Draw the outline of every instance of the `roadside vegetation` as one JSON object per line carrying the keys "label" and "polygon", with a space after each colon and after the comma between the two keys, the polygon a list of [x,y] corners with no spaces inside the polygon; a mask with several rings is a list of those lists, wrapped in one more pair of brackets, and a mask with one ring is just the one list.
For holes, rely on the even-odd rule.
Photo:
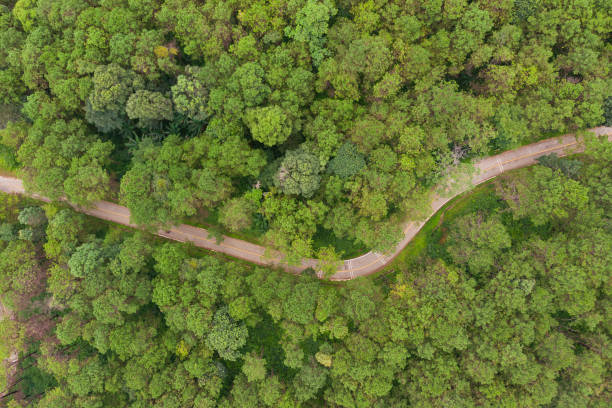
{"label": "roadside vegetation", "polygon": [[447,406],[606,407],[611,399],[606,386],[611,380],[609,313],[612,236],[610,227],[612,175],[612,143],[592,138],[585,154],[570,158],[545,157],[539,165],[508,173],[451,202],[415,239],[418,250],[407,249],[382,275],[334,284],[305,275],[297,276],[214,255],[193,246],[164,240],[150,234],[100,221],[55,204],[45,204],[5,194],[0,195],[0,300],[9,310],[0,323],[5,388],[1,402],[10,407],[268,407],[323,406],[354,407]]}
{"label": "roadside vegetation", "polygon": [[434,217],[395,262],[377,276],[336,283],[249,264],[153,236],[146,229],[184,222],[208,226],[216,237],[226,232],[283,251],[291,261],[319,255],[331,265],[340,257],[392,248],[401,236],[401,221],[421,213],[433,185],[471,160],[549,136],[612,123],[610,26],[612,2],[603,0],[273,0],[1,0],[0,9],[0,173],[20,176],[29,192],[84,205],[103,198],[125,204],[142,230],[117,226],[78,213],[56,201],[48,204],[0,193],[0,406],[45,408],[456,407],[511,407],[608,408],[611,400],[612,143],[587,136],[585,154],[571,158],[544,157],[538,165],[507,174],[454,201]]}
{"label": "roadside vegetation", "polygon": [[282,251],[295,261],[322,253],[355,254],[365,249],[391,249],[401,235],[400,221],[418,213],[429,189],[460,162],[534,141],[546,135],[560,134],[612,122],[609,34],[611,9],[610,1],[462,0],[281,0],[277,1],[193,0],[4,0],[0,5],[0,111],[0,167],[20,174],[29,190],[53,198],[65,196],[83,206],[95,199],[113,199],[129,207],[137,224],[212,223],[215,230],[253,239]]}

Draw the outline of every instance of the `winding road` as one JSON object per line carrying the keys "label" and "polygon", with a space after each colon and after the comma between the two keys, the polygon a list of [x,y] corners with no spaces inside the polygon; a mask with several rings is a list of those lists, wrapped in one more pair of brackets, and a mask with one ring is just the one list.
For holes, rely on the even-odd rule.
{"label": "winding road", "polygon": [[[336,281],[343,281],[371,274],[379,270],[392,261],[413,238],[427,221],[445,204],[457,195],[507,171],[535,164],[537,157],[552,153],[561,156],[582,151],[583,147],[572,133],[524,146],[482,159],[475,163],[476,171],[470,183],[466,183],[448,196],[434,195],[431,202],[431,209],[426,219],[418,221],[407,221],[403,227],[404,237],[391,252],[386,254],[370,251],[358,257],[342,261],[337,271],[330,279]],[[190,241],[196,246],[262,265],[271,265],[280,266],[290,272],[297,273],[309,267],[317,269],[318,260],[305,258],[299,266],[288,266],[282,262],[282,254],[253,243],[225,236],[221,242],[217,243],[216,239],[205,229],[182,224],[169,229],[157,231],[157,235],[173,240],[184,242]],[[93,204],[91,208],[74,207],[79,211],[98,218],[136,228],[139,226],[130,223],[130,212],[126,207],[105,201],[100,201]],[[0,176],[0,191],[18,194],[27,194],[20,179]],[[597,135],[607,135],[609,140],[612,139],[612,127],[598,127],[589,130]],[[33,197],[45,201],[50,200],[36,194],[28,194]]]}

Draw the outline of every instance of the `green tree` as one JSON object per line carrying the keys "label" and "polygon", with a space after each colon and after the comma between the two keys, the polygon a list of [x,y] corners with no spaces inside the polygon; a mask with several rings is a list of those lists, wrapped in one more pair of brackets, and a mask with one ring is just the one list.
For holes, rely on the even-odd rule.
{"label": "green tree", "polygon": [[498,218],[491,217],[485,220],[485,216],[481,213],[473,213],[459,218],[452,226],[448,236],[448,246],[447,250],[456,264],[466,264],[475,274],[482,273],[495,264],[495,260],[498,258],[501,251],[511,246],[511,239],[504,226]]}
{"label": "green tree", "polygon": [[108,173],[105,168],[109,164],[113,146],[110,142],[95,141],[82,156],[73,159],[68,170],[68,176],[64,183],[64,189],[73,202],[80,205],[86,206],[96,201],[102,200],[108,195],[110,188],[110,178]]}
{"label": "green tree", "polygon": [[310,364],[304,366],[297,374],[293,381],[293,385],[295,390],[296,398],[300,401],[304,402],[314,397],[323,386],[325,384],[327,375],[325,369],[311,360]]}
{"label": "green tree", "polygon": [[117,64],[112,63],[108,65],[103,65],[96,67],[92,80],[93,84],[93,88],[88,98],[86,106],[86,119],[101,131],[106,132],[121,128],[127,120],[125,110],[127,101],[134,89],[139,87],[138,80],[132,71],[125,70]]}
{"label": "green tree", "polygon": [[295,20],[295,27],[285,27],[285,34],[289,37],[301,42],[307,43],[309,47],[314,66],[319,66],[322,60],[329,55],[329,51],[325,47],[325,37],[328,31],[328,22],[330,18],[336,15],[337,9],[331,1],[318,2],[314,0],[307,0],[306,4],[297,13]]}
{"label": "green tree", "polygon": [[3,301],[7,306],[12,308],[19,298],[33,294],[37,288],[40,270],[36,257],[34,244],[28,240],[17,240],[9,242],[2,252],[2,257],[0,260],[0,292],[3,296]]}
{"label": "green tree", "polygon": [[354,144],[347,142],[342,145],[338,150],[335,157],[328,163],[328,171],[344,179],[348,178],[356,174],[366,166],[363,156],[359,152]]}
{"label": "green tree", "polygon": [[172,120],[174,116],[172,105],[172,101],[161,93],[144,90],[136,90],[127,100],[125,109],[127,114],[130,119],[137,119],[140,127],[148,127],[153,126],[156,122],[166,120]]}
{"label": "green tree", "polygon": [[248,335],[248,330],[244,325],[240,325],[233,321],[229,315],[227,309],[221,308],[215,314],[211,330],[207,337],[206,342],[213,350],[217,351],[220,357],[227,360],[234,361],[238,359],[241,355],[240,350],[246,343]]}
{"label": "green tree", "polygon": [[251,227],[253,222],[253,216],[257,206],[251,199],[244,197],[240,197],[238,198],[233,198],[224,204],[219,213],[219,221],[227,228],[232,231],[235,231],[247,229]]}
{"label": "green tree", "polygon": [[38,207],[26,207],[20,211],[18,218],[20,223],[27,226],[19,231],[19,238],[30,241],[37,242],[43,239],[45,235],[45,227],[47,223],[47,218],[42,208]]}
{"label": "green tree", "polygon": [[207,104],[208,91],[203,83],[199,80],[200,71],[195,67],[185,67],[185,74],[177,76],[177,83],[172,86],[172,98],[176,112],[185,115],[190,118],[197,121],[203,121],[208,117]]}
{"label": "green tree", "polygon": [[25,32],[32,31],[35,21],[36,13],[36,2],[33,0],[18,0],[14,5],[12,12],[15,17],[21,24]]}
{"label": "green tree", "polygon": [[318,158],[312,154],[302,149],[288,151],[281,163],[275,178],[275,184],[280,187],[285,194],[296,195],[301,195],[307,198],[311,197],[319,187],[320,179],[320,167]]}
{"label": "green tree", "polygon": [[228,197],[231,191],[231,184],[229,178],[221,175],[211,168],[191,168],[183,159],[184,146],[178,136],[172,135],[165,139],[161,146],[155,145],[152,140],[148,139],[143,140],[134,154],[133,165],[121,180],[120,191],[121,200],[131,211],[132,220],[136,223],[145,225],[170,223],[179,221],[181,217],[195,214],[197,208],[202,205],[211,205],[221,201]]}
{"label": "green tree", "polygon": [[254,353],[249,353],[245,355],[244,362],[242,367],[242,371],[246,376],[249,382],[261,381],[265,378],[266,374],[266,360],[258,356]]}
{"label": "green tree", "polygon": [[27,225],[31,227],[40,227],[47,223],[47,218],[45,214],[43,209],[39,207],[26,207],[19,212],[18,220],[22,224]]}
{"label": "green tree", "polygon": [[324,247],[319,249],[316,254],[318,261],[318,267],[322,272],[324,277],[330,277],[335,274],[342,265],[342,258],[341,260],[342,253],[337,253],[334,247],[328,246],[330,247]]}
{"label": "green tree", "polygon": [[530,169],[520,170],[524,177],[504,180],[499,184],[498,191],[505,198],[515,217],[528,217],[536,225],[542,225],[549,220],[561,221],[574,216],[581,210],[585,208],[588,202],[588,189],[575,180],[569,179],[560,171],[541,166],[536,166]]}
{"label": "green tree", "polygon": [[265,107],[253,108],[246,110],[245,116],[245,120],[251,132],[252,137],[256,140],[268,146],[272,146],[284,143],[288,138],[292,131],[291,124],[287,116],[279,106],[269,106]]}

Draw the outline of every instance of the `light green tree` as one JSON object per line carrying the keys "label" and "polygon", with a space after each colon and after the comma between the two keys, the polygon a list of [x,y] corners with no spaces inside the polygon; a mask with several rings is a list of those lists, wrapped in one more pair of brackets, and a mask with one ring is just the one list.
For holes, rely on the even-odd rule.
{"label": "light green tree", "polygon": [[292,131],[291,122],[285,112],[278,105],[268,106],[248,109],[245,114],[245,121],[251,132],[252,137],[256,140],[268,146],[272,146],[284,143],[288,138]]}

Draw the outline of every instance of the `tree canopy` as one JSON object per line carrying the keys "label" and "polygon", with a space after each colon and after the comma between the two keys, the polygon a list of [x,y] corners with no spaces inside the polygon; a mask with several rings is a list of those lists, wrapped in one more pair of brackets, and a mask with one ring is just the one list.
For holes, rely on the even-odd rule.
{"label": "tree canopy", "polygon": [[[78,2],[71,0],[13,0],[0,7],[0,102],[18,111],[10,120],[0,146],[0,162],[23,172],[27,188],[54,199],[65,196],[80,205],[118,196],[132,210],[136,224],[152,224],[185,222],[216,223],[233,230],[248,228],[255,239],[284,235],[281,219],[294,218],[288,223],[298,223],[302,215],[271,211],[263,199],[246,205],[241,198],[253,185],[280,200],[300,200],[302,206],[325,206],[331,213],[316,219],[312,234],[273,240],[277,248],[309,255],[342,239],[356,248],[390,249],[397,236],[390,228],[407,213],[420,213],[424,192],[463,161],[536,140],[543,134],[556,134],[609,123],[612,113],[607,7],[602,1],[519,1],[287,0],[238,2],[215,0],[125,0]],[[317,230],[333,231],[326,243],[314,237]],[[170,144],[175,151],[170,158],[158,155]],[[151,161],[158,163],[173,161],[153,169]],[[557,190],[571,191],[571,182]],[[223,217],[210,216],[223,208]]]}
{"label": "tree canopy", "polygon": [[[11,319],[0,320],[0,358],[18,353],[17,367],[3,376],[13,407],[172,407],[319,406],[342,407],[399,406],[448,406],[607,407],[610,374],[609,333],[606,315],[610,300],[610,272],[612,245],[608,188],[610,163],[609,142],[594,138],[586,140],[586,153],[573,158],[549,158],[543,164],[507,174],[450,205],[434,225],[417,237],[418,251],[411,247],[378,276],[336,284],[305,274],[297,276],[203,252],[187,244],[160,240],[144,232],[99,222],[61,206],[0,194],[0,302],[13,310]],[[531,198],[544,192],[536,178],[553,177],[553,186],[568,184],[587,195],[580,205],[555,199],[543,204]],[[278,228],[288,234],[316,227],[307,214],[320,211],[313,202],[308,211],[296,197],[290,206],[276,211],[301,214],[303,222]],[[276,195],[243,194],[243,200],[260,199],[267,206],[287,204]],[[332,249],[322,259],[334,263]],[[578,169],[566,174],[561,169]]]}

